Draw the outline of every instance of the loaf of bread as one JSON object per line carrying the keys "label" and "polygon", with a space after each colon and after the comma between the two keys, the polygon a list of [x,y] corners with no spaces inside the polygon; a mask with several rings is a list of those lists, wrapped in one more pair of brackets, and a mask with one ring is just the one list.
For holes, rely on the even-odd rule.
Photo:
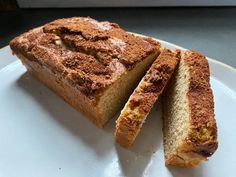
{"label": "loaf of bread", "polygon": [[167,85],[167,89],[162,97],[164,149],[166,165],[174,165],[184,167],[195,167],[203,160],[207,160],[215,151],[218,145],[217,138],[217,129],[214,114],[214,107],[213,94],[210,85],[210,79],[209,66],[206,58],[197,52],[189,51],[181,52],[177,50],[160,49],[160,44],[153,39],[134,35],[123,30],[116,23],[100,22],[88,17],[75,17],[64,19],[59,19],[29,31],[17,37],[10,42],[10,46],[13,52],[22,62],[26,67],[29,73],[50,88],[76,109],[87,117],[99,127],[103,127],[116,113],[124,107],[116,123],[115,137],[117,142],[124,147],[131,147],[152,107]]}
{"label": "loaf of bread", "polygon": [[164,49],[156,60],[155,60],[150,68],[130,97],[128,101],[122,111],[116,123],[116,127],[115,136],[117,142],[122,146],[127,148],[132,145],[137,135],[138,135],[143,124],[154,104],[157,100],[166,86],[174,71],[174,70],[178,63],[180,55],[179,51],[173,51],[166,49]]}
{"label": "loaf of bread", "polygon": [[103,127],[105,123],[115,115],[117,111],[123,107],[129,96],[137,85],[141,78],[159,53],[160,44],[150,38],[140,37],[126,32],[115,23],[103,22],[99,22],[90,18],[75,17],[66,19],[60,19],[29,31],[17,37],[10,42],[10,47],[26,67],[30,74],[42,82],[54,91],[76,109],[85,115],[99,127]]}
{"label": "loaf of bread", "polygon": [[214,106],[213,95],[210,83],[210,75],[208,62],[205,56],[193,51],[182,52],[179,65],[162,99],[163,114],[164,128],[163,126],[164,142],[164,149],[166,165],[174,165],[184,167],[195,167],[203,160],[205,160],[214,153],[218,146],[216,121],[214,115]]}

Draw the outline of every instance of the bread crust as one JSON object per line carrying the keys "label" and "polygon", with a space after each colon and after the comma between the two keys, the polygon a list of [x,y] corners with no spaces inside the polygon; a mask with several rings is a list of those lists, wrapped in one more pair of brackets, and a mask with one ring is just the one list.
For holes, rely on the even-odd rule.
{"label": "bread crust", "polygon": [[56,75],[46,68],[41,66],[36,62],[32,62],[20,54],[16,54],[17,56],[22,62],[26,67],[28,72],[34,77],[39,80],[56,93],[64,100],[71,105],[71,106],[84,115],[89,119],[97,126],[102,129],[104,125],[102,114],[98,106],[98,101],[95,99],[91,99],[82,93],[65,80],[58,75]]}
{"label": "bread crust", "polygon": [[184,167],[195,167],[199,165],[202,160],[207,160],[216,150],[218,146],[217,135],[217,129],[215,117],[214,112],[214,106],[213,93],[210,84],[210,76],[209,65],[206,57],[199,53],[194,51],[187,51],[183,53],[181,57],[185,64],[188,68],[189,76],[189,82],[187,96],[190,113],[189,118],[190,123],[188,131],[188,136],[177,149],[177,151],[170,157],[166,161],[166,165],[174,165]]}
{"label": "bread crust", "polygon": [[63,75],[71,84],[76,86],[79,90],[88,96],[95,95],[113,83],[125,73],[134,68],[136,64],[144,60],[148,56],[156,52],[158,47],[155,45],[161,45],[157,42],[155,44],[149,43],[150,39],[133,35],[134,34],[127,33],[116,24],[107,22],[99,22],[91,18],[75,17],[65,19],[59,19],[29,31],[17,37],[10,42],[10,46],[13,52],[22,54],[23,56],[32,61],[37,62],[41,65],[46,66],[52,71]]}
{"label": "bread crust", "polygon": [[163,91],[168,82],[172,75],[176,66],[177,66],[179,59],[179,51],[172,51],[167,49],[163,49],[163,50],[157,59],[155,60],[150,68],[130,97],[116,122],[116,129],[115,134],[116,142],[122,146],[128,148],[132,145],[142,126],[146,118],[153,106],[156,101]]}
{"label": "bread crust", "polygon": [[[17,37],[10,42],[10,46],[14,54],[16,54],[26,66],[32,75],[40,80],[46,85],[53,90],[70,104],[91,119],[97,126],[102,127],[111,118],[111,114],[105,117],[100,101],[105,92],[120,79],[126,77],[137,65],[141,63],[150,56],[156,56],[161,43],[155,42],[148,38],[136,36],[125,31],[116,24],[107,22],[99,22],[91,18],[75,17],[66,19],[59,19],[29,31]],[[60,87],[60,83],[56,83],[59,77],[63,88]],[[50,76],[50,83],[45,73]],[[149,58],[151,63],[154,58]],[[44,72],[43,77],[40,72]],[[81,102],[75,100],[81,99]],[[123,101],[125,95],[122,98]]]}

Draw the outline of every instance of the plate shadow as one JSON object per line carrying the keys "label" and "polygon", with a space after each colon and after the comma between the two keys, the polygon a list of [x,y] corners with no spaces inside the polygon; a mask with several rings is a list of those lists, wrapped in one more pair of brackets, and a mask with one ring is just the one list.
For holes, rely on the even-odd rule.
{"label": "plate shadow", "polygon": [[115,121],[118,117],[119,113],[106,125],[104,129],[99,129],[63,100],[49,89],[37,80],[30,76],[28,72],[26,72],[18,79],[16,83],[19,88],[33,99],[35,100],[44,111],[48,113],[47,117],[51,120],[55,121],[61,127],[72,134],[72,135],[85,143],[87,147],[93,150],[100,159],[107,155],[111,151],[115,148],[118,158],[118,162],[124,176],[136,176],[134,177],[142,176],[150,163],[151,158],[156,152],[160,146],[162,139],[161,107],[160,103],[155,105],[147,119],[146,123],[144,124],[140,133],[131,149],[124,149],[114,142],[114,137]]}
{"label": "plate shadow", "polygon": [[37,80],[32,77],[27,71],[17,80],[17,86],[24,92],[35,100],[37,104],[39,104],[42,109],[48,113],[48,117],[52,119],[64,129],[72,134],[77,138],[81,140],[85,143],[87,147],[93,149],[97,155],[101,157],[110,151],[114,147],[114,143],[112,135],[102,129],[97,128],[97,127],[82,115],[74,109],[62,99],[49,89]]}
{"label": "plate shadow", "polygon": [[116,150],[118,155],[120,167],[121,167],[123,175],[125,176],[134,177],[144,176],[145,175],[145,171],[151,163],[151,159],[154,154],[159,152],[156,151],[160,148],[160,147],[162,140],[162,131],[161,110],[161,104],[157,103],[156,103],[153,108],[150,114],[147,118],[145,124],[144,124],[140,133],[136,139],[134,145],[129,149],[122,148],[120,145],[116,144]]}

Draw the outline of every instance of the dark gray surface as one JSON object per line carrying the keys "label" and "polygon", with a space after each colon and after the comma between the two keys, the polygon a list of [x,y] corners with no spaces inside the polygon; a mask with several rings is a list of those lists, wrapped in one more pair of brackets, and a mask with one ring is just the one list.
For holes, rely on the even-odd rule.
{"label": "dark gray surface", "polygon": [[209,57],[220,61],[230,65],[236,68],[236,8],[228,8],[223,8],[133,8],[99,9],[39,9],[23,10],[8,12],[1,12],[0,16],[1,24],[5,25],[0,30],[0,46],[2,47],[8,44],[9,40],[23,32],[57,18],[76,16],[90,16],[98,20],[106,20],[118,23],[126,30],[151,36],[179,45],[189,49],[193,49],[203,53]]}
{"label": "dark gray surface", "polygon": [[39,8],[46,7],[64,7],[62,8],[69,7],[162,7],[164,6],[169,7],[178,6],[176,7],[183,6],[223,6],[236,5],[236,1],[234,0],[155,0],[157,1],[151,0],[119,0],[115,1],[107,0],[49,0],[17,0],[20,7],[28,8],[29,7]]}

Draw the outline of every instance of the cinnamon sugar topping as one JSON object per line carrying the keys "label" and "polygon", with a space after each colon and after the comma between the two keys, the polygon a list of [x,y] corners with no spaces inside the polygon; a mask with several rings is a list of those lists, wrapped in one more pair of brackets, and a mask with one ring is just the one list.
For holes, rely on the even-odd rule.
{"label": "cinnamon sugar topping", "polygon": [[99,22],[90,18],[74,17],[72,18],[56,20],[43,26],[32,30],[23,34],[11,41],[10,45],[13,50],[22,54],[27,58],[46,66],[55,73],[64,73],[67,80],[73,84],[74,84],[86,94],[90,94],[107,86],[112,83],[126,71],[132,69],[134,65],[141,61],[151,54],[155,54],[160,46],[159,42],[154,43],[145,38],[136,36],[126,32],[115,23],[103,22]]}

